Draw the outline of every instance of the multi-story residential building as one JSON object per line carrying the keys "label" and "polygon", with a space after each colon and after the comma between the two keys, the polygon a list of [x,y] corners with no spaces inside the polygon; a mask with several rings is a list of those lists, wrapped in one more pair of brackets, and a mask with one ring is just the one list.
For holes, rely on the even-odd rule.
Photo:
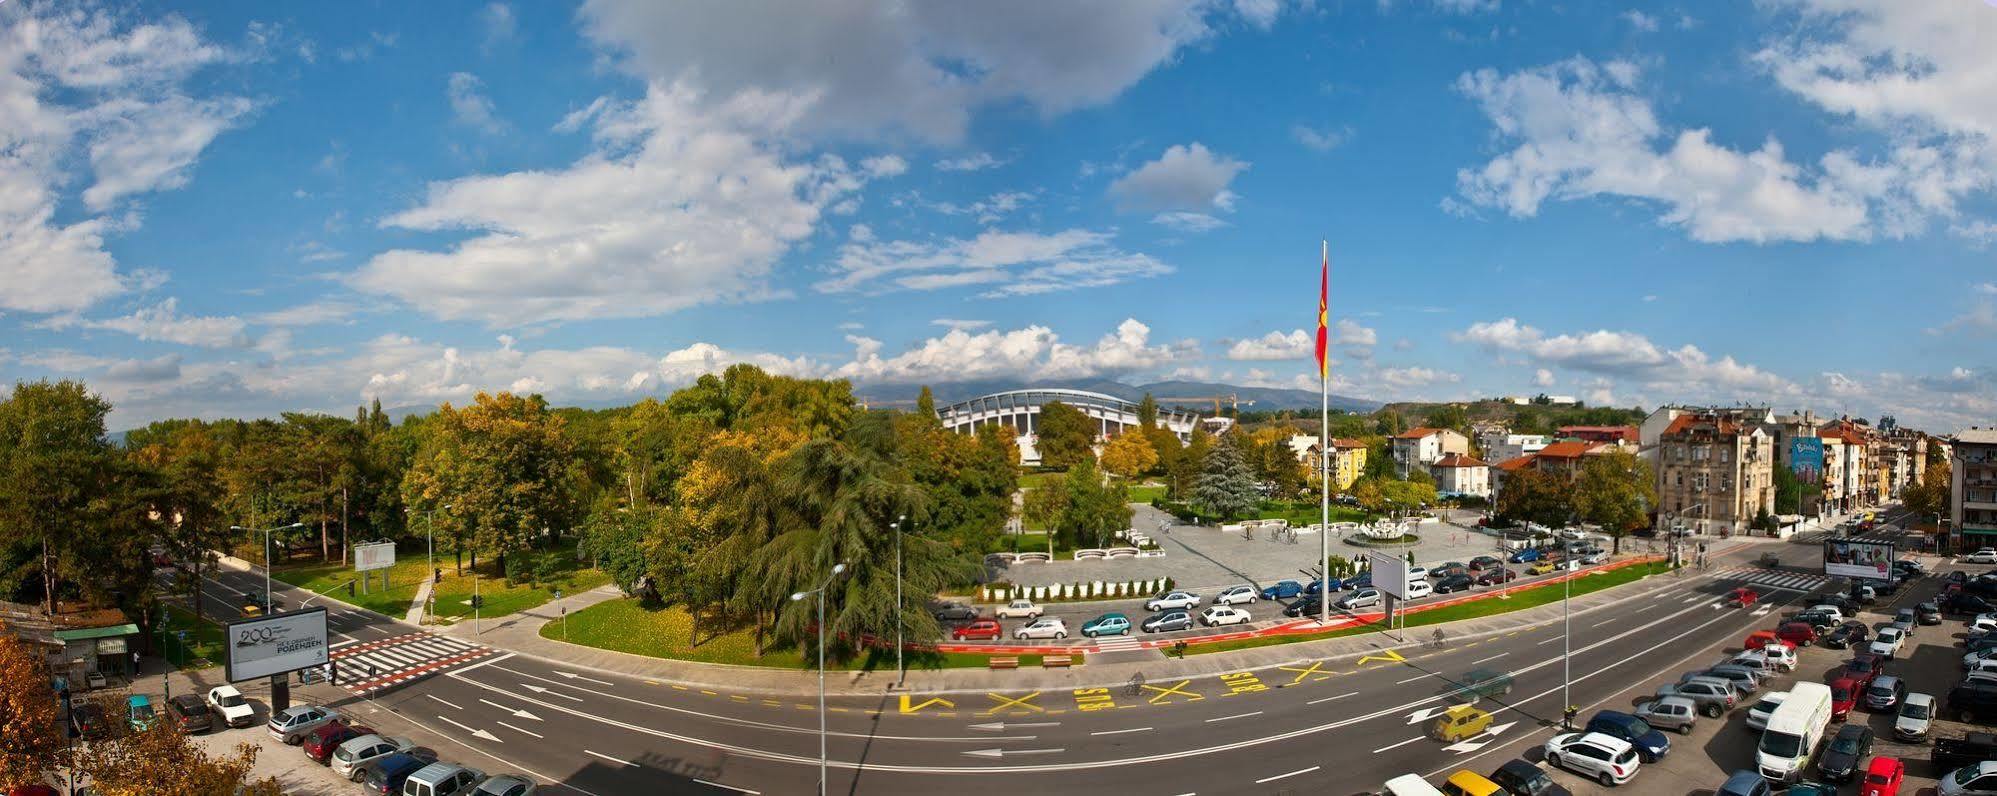
{"label": "multi-story residential building", "polygon": [[1438,493],[1471,496],[1488,499],[1492,496],[1490,473],[1492,468],[1485,462],[1465,454],[1449,453],[1430,465],[1430,472],[1435,476]]}
{"label": "multi-story residential building", "polygon": [[[1330,466],[1334,489],[1340,491],[1349,490],[1364,472],[1368,461],[1368,449],[1365,443],[1357,439],[1333,438],[1332,443],[1333,448]],[[1287,443],[1300,459],[1310,466],[1309,480],[1315,485],[1318,476],[1315,464],[1319,440],[1316,436],[1297,435],[1290,438]]]}
{"label": "multi-story residential building", "polygon": [[1640,440],[1639,429],[1635,426],[1566,426],[1558,428],[1556,436],[1561,439],[1567,439],[1608,444],[1626,443],[1630,445],[1637,445]]}
{"label": "multi-story residential building", "polygon": [[1746,533],[1760,513],[1774,514],[1773,467],[1775,463],[1774,440],[1761,426],[1727,410],[1692,410],[1679,413],[1659,434],[1656,455],[1659,500],[1658,519],[1659,527],[1683,527],[1698,533]]}
{"label": "multi-story residential building", "polygon": [[[1826,464],[1826,500],[1830,499],[1833,491],[1827,482],[1836,481],[1837,502],[1833,504],[1839,511],[1848,511],[1878,502],[1880,498],[1877,481],[1869,455],[1868,429],[1841,418],[1819,429],[1818,436],[1824,441]],[[1836,449],[1836,464],[1831,460]]]}
{"label": "multi-story residential building", "polygon": [[1390,450],[1398,476],[1405,479],[1412,471],[1419,469],[1426,471],[1433,463],[1449,453],[1469,454],[1469,439],[1461,433],[1450,429],[1419,427],[1408,431],[1392,438]]}
{"label": "multi-story residential building", "polygon": [[1490,477],[1494,494],[1504,491],[1506,478],[1521,470],[1529,469],[1563,478],[1572,481],[1585,463],[1584,457],[1608,452],[1612,447],[1603,444],[1570,440],[1550,444],[1534,453],[1501,461],[1491,467]]}
{"label": "multi-story residential building", "polygon": [[1491,438],[1486,442],[1481,443],[1483,453],[1489,461],[1503,461],[1517,458],[1538,452],[1554,442],[1551,437],[1542,435],[1505,434]]}
{"label": "multi-story residential building", "polygon": [[1972,427],[1957,434],[1950,447],[1951,475],[1951,499],[1950,516],[1953,546],[1959,551],[1968,551],[1988,546],[1997,546],[1997,428]]}

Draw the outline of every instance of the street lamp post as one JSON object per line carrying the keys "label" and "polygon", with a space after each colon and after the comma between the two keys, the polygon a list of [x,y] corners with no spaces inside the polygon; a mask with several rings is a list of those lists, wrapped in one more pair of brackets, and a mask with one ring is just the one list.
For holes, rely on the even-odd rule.
{"label": "street lamp post", "polygon": [[[263,552],[265,560],[264,564],[266,572],[266,587],[264,591],[264,602],[263,610],[268,613],[271,606],[271,571],[272,567],[271,542],[271,533],[277,530],[288,530],[305,528],[305,524],[301,522],[295,522],[288,525],[264,529],[257,531],[264,535],[264,543]],[[249,531],[254,530],[239,526],[231,525],[231,531]]]}
{"label": "street lamp post", "polygon": [[895,534],[896,617],[897,645],[897,688],[902,687],[905,683],[903,610],[902,574],[901,529],[902,523],[907,520],[905,515],[898,515],[897,520],[891,524]]}
{"label": "street lamp post", "polygon": [[817,789],[820,796],[826,796],[828,783],[826,738],[827,734],[825,684],[825,592],[834,578],[846,570],[846,564],[842,562],[835,565],[823,583],[816,589],[806,592],[798,592],[791,595],[791,601],[799,601],[809,596],[816,596],[818,621],[817,627],[818,647],[820,741],[820,776]]}
{"label": "street lamp post", "polygon": [[437,572],[434,562],[434,524],[432,516],[437,511],[450,509],[453,504],[443,504],[440,508],[421,511],[405,508],[406,512],[421,514],[424,518],[426,529],[427,557],[427,565],[432,571],[432,589],[425,610],[426,616],[434,613],[435,585],[438,579]]}

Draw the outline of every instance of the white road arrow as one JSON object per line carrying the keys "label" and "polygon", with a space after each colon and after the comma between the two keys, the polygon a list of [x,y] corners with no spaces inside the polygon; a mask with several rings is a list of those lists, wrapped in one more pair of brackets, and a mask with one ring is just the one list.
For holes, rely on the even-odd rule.
{"label": "white road arrow", "polygon": [[969,729],[1002,732],[1009,727],[1016,728],[1049,727],[1059,726],[1060,722],[1007,723],[1002,722],[988,723],[969,725]]}
{"label": "white road arrow", "polygon": [[479,700],[484,703],[510,713],[515,717],[524,718],[536,721],[543,721],[539,717],[525,710],[510,708],[482,698]]}
{"label": "white road arrow", "polygon": [[1491,726],[1482,734],[1450,746],[1444,750],[1456,752],[1460,754],[1476,751],[1496,740],[1498,735],[1514,726],[1516,722]]}
{"label": "white road arrow", "polygon": [[482,729],[476,729],[450,719],[439,714],[437,718],[467,731],[471,733],[474,737],[493,742],[502,743],[504,742],[496,736]]}
{"label": "white road arrow", "polygon": [[557,670],[553,673],[571,680],[582,680],[607,686],[615,686],[610,682],[596,679],[569,672]]}
{"label": "white road arrow", "polygon": [[529,684],[523,684],[523,687],[540,694],[560,697],[579,702],[583,701],[581,698],[546,688],[541,686]]}
{"label": "white road arrow", "polygon": [[1420,709],[1409,714],[1409,718],[1406,723],[1411,725],[1425,721],[1447,711],[1449,707],[1443,706]]}
{"label": "white road arrow", "polygon": [[993,748],[995,749],[966,751],[961,754],[990,759],[1001,759],[1008,755],[1012,756],[1054,754],[1064,752],[1064,749],[1040,749],[1006,750]]}

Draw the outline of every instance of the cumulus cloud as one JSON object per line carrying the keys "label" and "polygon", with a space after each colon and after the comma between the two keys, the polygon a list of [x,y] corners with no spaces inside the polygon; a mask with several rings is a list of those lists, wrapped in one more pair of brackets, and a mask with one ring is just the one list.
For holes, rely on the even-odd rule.
{"label": "cumulus cloud", "polygon": [[1216,154],[1199,142],[1170,147],[1156,160],[1144,164],[1111,184],[1107,190],[1123,210],[1198,212],[1231,211],[1236,197],[1229,189],[1232,180],[1249,166],[1247,162]]}
{"label": "cumulus cloud", "polygon": [[1832,150],[1812,168],[1789,161],[1781,143],[1771,137],[1749,153],[1714,143],[1707,128],[1668,130],[1639,91],[1637,66],[1627,61],[1597,62],[1576,58],[1507,74],[1489,68],[1460,76],[1456,88],[1479,105],[1495,126],[1497,140],[1514,147],[1477,168],[1458,170],[1458,192],[1470,204],[1502,210],[1516,217],[1534,217],[1544,202],[1607,196],[1641,199],[1661,207],[1660,223],[1684,228],[1693,239],[1705,242],[1851,240],[1906,236],[1920,230],[1927,213],[1947,211],[1946,199],[1965,189],[1961,154],[1920,147],[1897,147],[1885,158],[1866,162],[1847,150]]}
{"label": "cumulus cloud", "polygon": [[920,342],[901,354],[883,357],[881,341],[854,335],[846,339],[856,347],[854,360],[831,371],[833,376],[865,381],[894,383],[971,381],[996,378],[1047,379],[1106,377],[1157,370],[1173,363],[1198,358],[1198,345],[1188,342],[1151,344],[1149,327],[1134,319],[1126,319],[1113,331],[1087,346],[1064,343],[1050,328],[1036,325],[1014,330],[995,330],[973,333],[960,328]]}
{"label": "cumulus cloud", "polygon": [[1659,20],[1653,16],[1634,9],[1629,9],[1620,16],[1635,30],[1641,32],[1656,32],[1659,28]]}
{"label": "cumulus cloud", "polygon": [[1443,384],[1452,384],[1460,382],[1461,378],[1458,374],[1418,366],[1399,368],[1385,368],[1375,371],[1372,375],[1388,387],[1399,390],[1418,389]]}
{"label": "cumulus cloud", "polygon": [[830,268],[835,275],[814,285],[819,291],[831,293],[854,292],[880,293],[901,290],[931,290],[960,287],[979,287],[983,297],[1032,295],[1086,287],[1110,285],[1134,279],[1171,273],[1171,267],[1145,254],[1127,252],[1110,245],[1112,234],[1074,229],[1054,233],[1006,232],[989,229],[970,239],[946,239],[939,242],[863,240],[856,238],[843,245]]}
{"label": "cumulus cloud", "polygon": [[487,5],[479,14],[479,20],[484,30],[484,38],[483,49],[489,52],[511,41],[517,32],[517,19],[511,7],[504,3],[495,2]]}
{"label": "cumulus cloud", "polygon": [[1007,160],[1001,160],[986,152],[978,152],[961,157],[938,160],[934,165],[937,170],[948,172],[971,172],[997,168],[1011,162]]}
{"label": "cumulus cloud", "polygon": [[1536,363],[1610,377],[1635,379],[1651,385],[1702,390],[1711,395],[1747,394],[1761,396],[1785,393],[1794,387],[1785,379],[1727,356],[1716,359],[1691,344],[1668,350],[1638,333],[1602,330],[1572,334],[1550,335],[1510,317],[1498,321],[1477,323],[1451,336],[1454,341],[1472,344],[1491,352],[1521,354]]}
{"label": "cumulus cloud", "polygon": [[456,123],[489,134],[496,134],[504,130],[504,124],[496,115],[494,106],[490,99],[483,94],[483,82],[474,75],[464,72],[453,72],[447,80],[447,97]]}
{"label": "cumulus cloud", "polygon": [[144,340],[213,348],[247,346],[249,342],[242,319],[231,316],[184,316],[178,313],[177,299],[169,298],[153,306],[139,309],[129,315],[102,320],[82,321],[84,327],[121,332]]}
{"label": "cumulus cloud", "polygon": [[[1273,331],[1260,337],[1236,341],[1228,348],[1227,355],[1230,359],[1248,361],[1269,361],[1311,359],[1315,357],[1315,330],[1296,329],[1289,332]],[[1349,319],[1341,319],[1333,323],[1328,339],[1329,344],[1335,347],[1340,346],[1370,348],[1378,344],[1377,331]]]}

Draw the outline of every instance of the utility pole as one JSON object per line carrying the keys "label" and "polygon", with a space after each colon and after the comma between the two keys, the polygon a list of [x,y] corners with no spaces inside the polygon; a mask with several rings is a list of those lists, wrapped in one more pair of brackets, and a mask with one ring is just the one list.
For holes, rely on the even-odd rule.
{"label": "utility pole", "polygon": [[906,515],[898,515],[897,520],[891,524],[895,535],[896,628],[897,678],[896,684],[898,688],[905,685],[904,638],[903,609],[902,560],[901,541],[902,525],[906,520]]}
{"label": "utility pole", "polygon": [[825,593],[832,581],[846,569],[846,564],[842,562],[835,565],[819,587],[808,592],[798,592],[791,595],[792,602],[799,601],[809,596],[816,596],[818,620],[817,626],[818,650],[820,741],[820,773],[818,788],[819,796],[826,796],[828,785],[828,759],[826,741],[827,733],[825,685]]}

